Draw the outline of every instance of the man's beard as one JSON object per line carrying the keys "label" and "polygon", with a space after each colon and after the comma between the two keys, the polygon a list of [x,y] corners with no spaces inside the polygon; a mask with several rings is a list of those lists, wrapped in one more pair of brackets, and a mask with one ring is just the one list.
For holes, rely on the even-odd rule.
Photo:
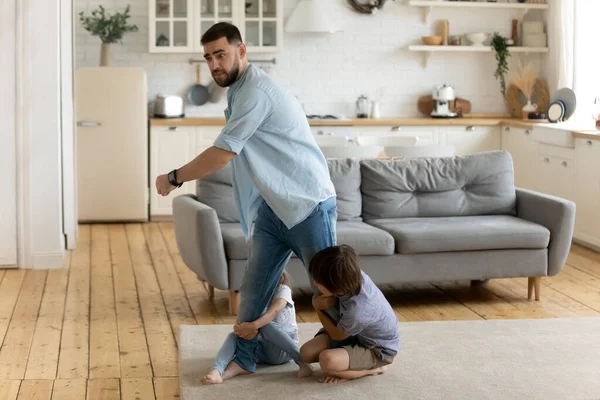
{"label": "man's beard", "polygon": [[239,73],[239,59],[236,58],[233,66],[230,72],[228,74],[225,70],[225,75],[216,75],[220,78],[213,77],[218,85],[222,87],[227,87],[234,83]]}

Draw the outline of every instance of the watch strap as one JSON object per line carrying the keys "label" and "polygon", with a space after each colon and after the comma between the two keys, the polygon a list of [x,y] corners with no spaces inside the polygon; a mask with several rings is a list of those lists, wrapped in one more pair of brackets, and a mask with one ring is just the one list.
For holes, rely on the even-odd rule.
{"label": "watch strap", "polygon": [[170,184],[177,187],[181,187],[183,183],[178,182],[177,177],[177,170],[175,169],[168,173],[167,177]]}

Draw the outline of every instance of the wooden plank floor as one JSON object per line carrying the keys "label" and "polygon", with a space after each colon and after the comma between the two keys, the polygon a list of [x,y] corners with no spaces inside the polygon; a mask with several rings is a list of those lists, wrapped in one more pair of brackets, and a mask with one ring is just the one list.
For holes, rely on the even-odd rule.
{"label": "wooden plank floor", "polygon": [[[178,399],[177,356],[177,329],[182,324],[232,324],[236,318],[228,314],[227,292],[216,291],[214,302],[209,301],[205,288],[179,258],[172,223],[81,225],[77,249],[67,253],[64,269],[46,271],[0,270],[0,400],[29,399],[75,400],[80,399]],[[393,306],[400,321],[591,317],[600,316],[600,254],[573,244],[566,267],[558,276],[543,279],[540,302],[527,300],[527,278],[491,280],[486,286],[471,287],[469,282],[439,282],[385,286],[383,291]],[[296,294],[298,322],[317,322],[308,294]]]}

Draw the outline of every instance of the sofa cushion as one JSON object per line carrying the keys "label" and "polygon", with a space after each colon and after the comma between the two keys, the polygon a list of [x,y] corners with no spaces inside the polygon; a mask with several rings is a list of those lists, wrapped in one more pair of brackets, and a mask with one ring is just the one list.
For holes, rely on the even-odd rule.
{"label": "sofa cushion", "polygon": [[358,221],[362,220],[361,216],[362,208],[362,197],[360,189],[361,181],[360,165],[358,161],[353,159],[328,159],[327,162],[331,179],[337,195],[337,205],[338,221],[344,221],[353,220]]}
{"label": "sofa cushion", "polygon": [[363,219],[418,217],[434,217],[501,214],[516,215],[516,192],[514,184],[514,173],[511,155],[504,151],[490,151],[463,156],[436,158],[424,158],[401,160],[370,159],[361,161],[361,190],[363,197]]}
{"label": "sofa cushion", "polygon": [[[337,196],[337,212],[339,221],[361,221],[362,203],[362,197],[360,189],[361,178],[359,161],[349,159],[333,159],[327,161],[331,179],[334,185]],[[197,180],[196,193],[199,201],[215,209],[220,222],[225,223],[240,222],[232,185],[232,166],[228,165],[201,180]]]}
{"label": "sofa cushion", "polygon": [[498,249],[546,249],[549,243],[550,233],[546,227],[529,221],[506,215],[485,216],[410,218],[378,220],[371,220],[367,222],[388,232],[394,237],[396,245],[395,249],[397,253],[406,254],[457,251],[491,250]]}
{"label": "sofa cushion", "polygon": [[239,214],[237,210],[232,183],[232,168],[230,163],[223,168],[204,178],[196,181],[196,195],[199,201],[215,209],[220,222],[226,223],[236,222],[240,222]]}
{"label": "sofa cushion", "polygon": [[[340,244],[346,244],[351,246],[361,255],[392,255],[394,252],[394,240],[391,234],[375,227],[359,221],[341,221],[336,224],[337,232],[337,242]],[[235,259],[240,260],[247,259],[249,250],[249,245],[244,236],[240,224],[234,223],[225,223],[220,225],[227,259]]]}

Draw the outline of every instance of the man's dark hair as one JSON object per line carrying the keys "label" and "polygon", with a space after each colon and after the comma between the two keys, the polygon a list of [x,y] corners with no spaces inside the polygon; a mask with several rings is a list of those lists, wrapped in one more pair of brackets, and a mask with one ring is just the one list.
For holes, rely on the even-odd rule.
{"label": "man's dark hair", "polygon": [[309,265],[309,272],[315,282],[323,286],[333,294],[339,296],[350,295],[354,296],[359,294],[361,290],[362,277],[358,259],[358,255],[352,247],[347,245],[339,245],[326,248],[317,253],[312,259]]}
{"label": "man's dark hair", "polygon": [[224,22],[220,22],[213,25],[202,35],[201,40],[201,44],[205,44],[209,42],[215,41],[223,37],[226,37],[229,44],[237,44],[242,43],[242,39],[241,34],[238,28],[234,25],[230,23]]}

